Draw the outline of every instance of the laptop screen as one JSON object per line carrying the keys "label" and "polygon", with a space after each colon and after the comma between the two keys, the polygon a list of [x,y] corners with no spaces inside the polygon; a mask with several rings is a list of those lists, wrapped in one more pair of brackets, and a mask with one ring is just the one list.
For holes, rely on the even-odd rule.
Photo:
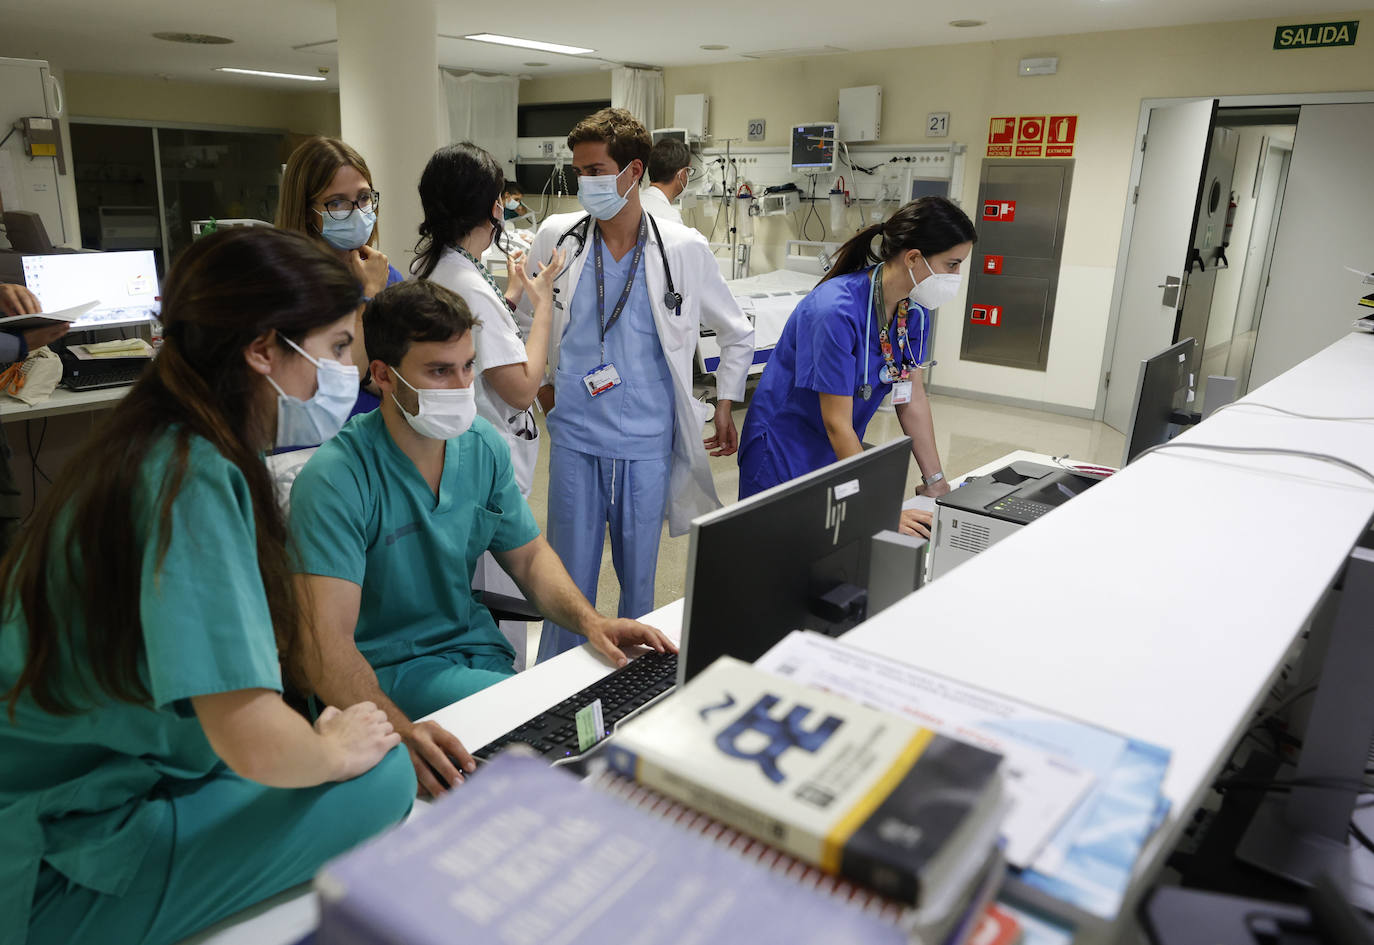
{"label": "laptop screen", "polygon": [[73,330],[122,326],[150,321],[160,313],[159,287],[153,250],[83,253],[24,256],[22,260],[26,285],[38,298],[44,312],[54,312],[98,299],[99,305],[72,323]]}

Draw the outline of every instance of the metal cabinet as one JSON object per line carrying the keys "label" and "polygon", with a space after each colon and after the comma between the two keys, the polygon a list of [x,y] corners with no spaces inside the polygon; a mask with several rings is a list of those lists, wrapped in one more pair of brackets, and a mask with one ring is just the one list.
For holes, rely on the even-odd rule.
{"label": "metal cabinet", "polygon": [[984,160],[974,219],[979,238],[968,263],[969,280],[960,355],[965,360],[1043,371],[1047,368],[1054,303],[1056,297],[1073,166],[1073,160]]}

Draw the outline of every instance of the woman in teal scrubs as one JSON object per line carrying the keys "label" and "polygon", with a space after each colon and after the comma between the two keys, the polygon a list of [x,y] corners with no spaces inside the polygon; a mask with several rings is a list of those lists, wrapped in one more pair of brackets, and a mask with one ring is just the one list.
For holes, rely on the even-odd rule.
{"label": "woman in teal scrubs", "polygon": [[283,685],[301,677],[300,610],[291,582],[284,523],[262,455],[290,429],[308,423],[328,435],[337,430],[356,395],[356,373],[349,361],[360,288],[343,264],[299,234],[256,228],[226,230],[193,243],[170,273],[163,287],[164,344],[154,364],[69,463],[0,567],[0,688],[8,711],[0,722],[0,945],[86,942],[173,943],[222,917],[311,877],[322,863],[406,815],[416,789],[413,768],[385,716],[369,703],[325,711],[313,726],[282,700]]}

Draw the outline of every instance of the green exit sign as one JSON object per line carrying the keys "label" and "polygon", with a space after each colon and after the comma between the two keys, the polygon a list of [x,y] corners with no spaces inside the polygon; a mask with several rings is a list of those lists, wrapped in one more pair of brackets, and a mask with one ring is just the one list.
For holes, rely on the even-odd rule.
{"label": "green exit sign", "polygon": [[1274,49],[1289,49],[1312,48],[1355,45],[1359,20],[1339,22],[1291,25],[1276,27]]}

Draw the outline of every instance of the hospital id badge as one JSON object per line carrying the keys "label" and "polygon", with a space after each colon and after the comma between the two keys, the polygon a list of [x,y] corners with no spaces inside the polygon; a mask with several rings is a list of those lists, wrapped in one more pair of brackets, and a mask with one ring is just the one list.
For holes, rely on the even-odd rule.
{"label": "hospital id badge", "polygon": [[899,381],[893,385],[892,392],[892,404],[899,405],[909,403],[912,395],[912,381]]}
{"label": "hospital id badge", "polygon": [[584,384],[593,398],[620,385],[622,381],[620,376],[612,364],[603,364],[587,373],[583,379]]}

